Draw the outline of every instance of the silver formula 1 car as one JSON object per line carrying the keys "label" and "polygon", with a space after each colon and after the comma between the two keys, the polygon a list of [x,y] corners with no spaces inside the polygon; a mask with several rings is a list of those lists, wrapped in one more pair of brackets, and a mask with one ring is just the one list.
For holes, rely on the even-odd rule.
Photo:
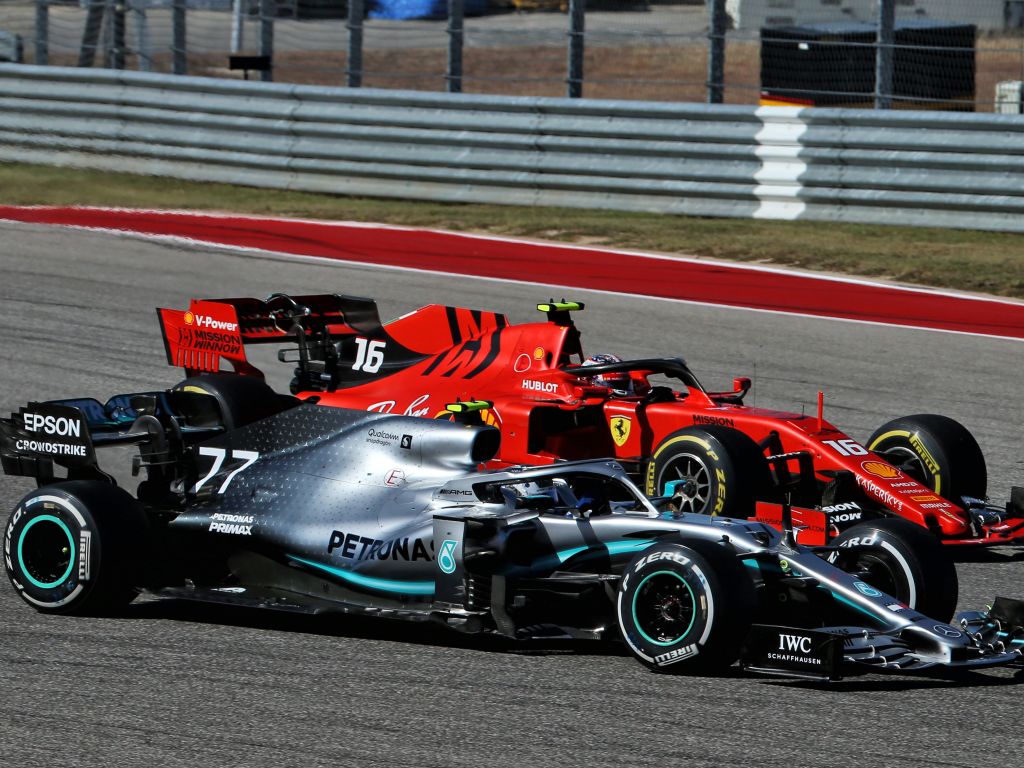
{"label": "silver formula 1 car", "polygon": [[[222,374],[191,379],[171,391],[118,396],[107,402],[72,400],[30,404],[0,423],[0,453],[6,473],[36,477],[39,486],[12,511],[4,536],[5,568],[18,595],[41,612],[104,612],[122,608],[142,590],[163,596],[311,612],[351,612],[439,622],[466,632],[494,632],[513,638],[557,636],[596,638],[620,635],[637,659],[655,671],[707,672],[740,662],[752,670],[827,679],[863,670],[946,670],[1018,663],[1024,640],[1022,602],[999,599],[990,612],[951,616],[956,603],[956,573],[942,549],[925,530],[899,518],[868,523],[835,548],[797,546],[785,507],[781,532],[762,523],[664,511],[640,492],[615,461],[587,461],[486,472],[476,470],[498,450],[499,431],[491,427],[344,410],[275,394],[258,379]],[[98,448],[128,447],[132,473],[119,484],[97,461]]]}

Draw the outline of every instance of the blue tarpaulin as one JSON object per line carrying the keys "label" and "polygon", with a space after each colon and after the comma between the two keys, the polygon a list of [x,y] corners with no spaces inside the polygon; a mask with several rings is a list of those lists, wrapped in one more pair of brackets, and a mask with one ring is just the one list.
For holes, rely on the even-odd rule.
{"label": "blue tarpaulin", "polygon": [[[374,19],[390,19],[395,20],[429,18],[445,18],[448,12],[447,5],[447,0],[373,0],[373,4],[368,16]],[[481,15],[486,12],[489,0],[464,0],[464,14],[468,16]]]}

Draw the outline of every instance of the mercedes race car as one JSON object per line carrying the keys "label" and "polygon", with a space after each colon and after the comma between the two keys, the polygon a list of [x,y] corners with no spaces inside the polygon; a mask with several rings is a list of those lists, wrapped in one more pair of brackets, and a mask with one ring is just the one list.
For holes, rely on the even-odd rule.
{"label": "mercedes race car", "polygon": [[499,314],[431,304],[384,325],[373,300],[333,295],[291,297],[277,294],[267,300],[227,299],[193,302],[188,310],[159,309],[169,361],[193,375],[216,373],[228,363],[238,375],[207,376],[204,386],[243,421],[275,395],[254,386],[263,376],[246,358],[245,345],[264,343],[288,344],[278,358],[296,364],[292,393],[327,405],[432,418],[473,418],[500,428],[503,437],[492,467],[614,456],[649,496],[670,495],[677,510],[781,522],[757,502],[790,499],[807,544],[824,544],[824,528],[834,535],[863,520],[899,517],[913,521],[950,545],[998,545],[1024,542],[1024,489],[1016,488],[1003,506],[986,503],[986,462],[974,437],[957,421],[935,414],[910,415],[884,424],[863,445],[824,419],[820,400],[816,416],[745,406],[750,379],[736,378],[732,392],[706,391],[681,358],[586,363],[579,333],[571,315],[583,304],[556,301],[537,306],[548,315],[546,322],[511,325]]}
{"label": "mercedes race car", "polygon": [[[434,620],[465,632],[493,632],[512,638],[553,637],[602,638],[620,634],[635,657],[654,671],[709,673],[741,660],[751,670],[827,680],[860,671],[940,671],[1019,664],[1024,640],[1024,603],[998,599],[990,612],[953,615],[957,575],[945,550],[923,529],[899,518],[861,524],[857,539],[839,547],[810,548],[796,543],[787,506],[780,509],[783,531],[758,523],[654,507],[615,461],[587,461],[478,471],[499,449],[497,428],[328,407],[286,395],[263,401],[243,426],[231,426],[235,414],[197,380],[170,391],[117,396],[104,404],[86,399],[31,403],[0,423],[0,456],[6,473],[34,477],[39,485],[14,508],[4,533],[5,568],[18,595],[41,612],[104,613],[124,607],[142,590],[161,596],[288,610],[370,614],[408,620]],[[97,453],[121,446],[133,458],[129,467],[100,466]]]}

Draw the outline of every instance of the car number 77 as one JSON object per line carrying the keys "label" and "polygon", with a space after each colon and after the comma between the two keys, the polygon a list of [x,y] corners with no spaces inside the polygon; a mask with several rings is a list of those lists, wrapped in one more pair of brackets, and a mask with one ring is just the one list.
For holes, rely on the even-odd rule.
{"label": "car number 77", "polygon": [[228,473],[216,493],[221,495],[225,492],[235,476],[258,460],[260,454],[254,451],[236,450],[231,451],[221,448],[203,446],[199,448],[199,454],[203,456],[211,456],[214,460],[211,467],[205,476],[191,489],[191,493],[195,494],[214,476],[219,472],[229,454],[232,459],[242,460],[244,462]]}

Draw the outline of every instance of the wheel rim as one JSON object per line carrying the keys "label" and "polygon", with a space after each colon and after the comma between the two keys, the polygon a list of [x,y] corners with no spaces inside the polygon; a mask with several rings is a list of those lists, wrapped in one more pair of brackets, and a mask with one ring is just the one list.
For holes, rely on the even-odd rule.
{"label": "wheel rim", "polygon": [[859,556],[848,572],[869,585],[904,602],[908,599],[900,573],[884,554],[864,553]]}
{"label": "wheel rim", "polygon": [[23,575],[33,585],[42,589],[51,589],[63,583],[71,574],[76,557],[75,541],[68,526],[60,519],[51,515],[41,515],[29,521],[22,530],[18,540],[17,554]]}
{"label": "wheel rim", "polygon": [[633,596],[632,609],[634,625],[645,640],[657,646],[669,646],[680,642],[691,630],[696,619],[697,611],[696,599],[690,586],[680,574],[670,571],[659,571],[645,577],[638,586]]}
{"label": "wheel rim", "polygon": [[897,446],[881,451],[882,455],[895,467],[913,479],[928,487],[934,488],[934,484],[930,473],[921,459],[912,449]]}
{"label": "wheel rim", "polygon": [[664,489],[669,482],[682,481],[676,485],[672,498],[672,502],[680,512],[693,512],[702,513],[708,508],[711,496],[711,472],[706,463],[699,457],[692,454],[683,454],[671,460],[662,471],[657,487]]}

